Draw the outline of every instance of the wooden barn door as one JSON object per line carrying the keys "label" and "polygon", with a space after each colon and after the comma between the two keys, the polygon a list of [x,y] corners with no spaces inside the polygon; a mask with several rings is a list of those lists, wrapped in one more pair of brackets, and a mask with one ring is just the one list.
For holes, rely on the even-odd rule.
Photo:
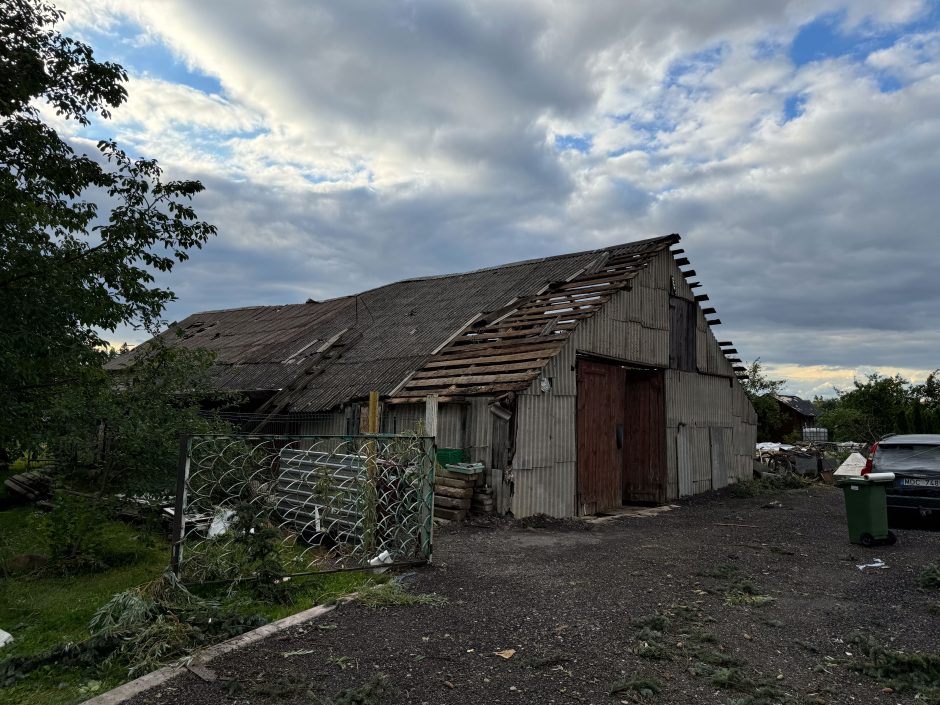
{"label": "wooden barn door", "polygon": [[622,478],[624,435],[624,371],[620,366],[584,360],[578,360],[577,367],[577,504],[579,514],[591,514],[618,508],[622,505]]}
{"label": "wooden barn door", "polygon": [[666,498],[666,446],[664,374],[661,370],[628,369],[624,371],[625,383],[625,408],[624,421],[626,430],[623,455],[622,502],[664,502]]}

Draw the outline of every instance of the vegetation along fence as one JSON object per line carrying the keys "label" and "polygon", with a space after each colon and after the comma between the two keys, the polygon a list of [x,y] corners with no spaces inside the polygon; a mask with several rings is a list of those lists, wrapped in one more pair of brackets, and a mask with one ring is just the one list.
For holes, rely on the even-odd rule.
{"label": "vegetation along fence", "polygon": [[303,574],[427,562],[431,559],[432,537],[434,450],[433,439],[414,435],[312,436],[255,435],[193,436],[182,441],[174,522],[173,569],[187,582],[254,580],[276,581]]}

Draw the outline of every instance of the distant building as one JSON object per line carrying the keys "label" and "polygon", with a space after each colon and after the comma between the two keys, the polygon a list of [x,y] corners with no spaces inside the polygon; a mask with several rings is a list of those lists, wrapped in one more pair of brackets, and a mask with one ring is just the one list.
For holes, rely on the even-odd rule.
{"label": "distant building", "polygon": [[781,417],[780,422],[774,430],[773,437],[769,440],[781,442],[795,432],[802,438],[804,428],[815,428],[819,411],[812,402],[793,395],[774,395],[779,404]]}
{"label": "distant building", "polygon": [[[404,280],[344,298],[281,306],[264,306],[193,314],[160,336],[170,345],[215,351],[217,386],[242,392],[249,401],[242,419],[246,431],[314,435],[355,435],[363,431],[363,407],[372,389],[381,395],[379,431],[391,434],[417,430],[434,436],[439,447],[463,450],[468,461],[484,463],[498,511],[524,516],[536,513],[566,516],[608,511],[628,502],[663,502],[719,488],[751,476],[757,416],[740,382],[743,370],[729,341],[718,341],[712,331],[719,322],[696,283],[674,235],[596,250],[513,263],[468,273]],[[109,363],[112,370],[133,364],[134,350]]]}

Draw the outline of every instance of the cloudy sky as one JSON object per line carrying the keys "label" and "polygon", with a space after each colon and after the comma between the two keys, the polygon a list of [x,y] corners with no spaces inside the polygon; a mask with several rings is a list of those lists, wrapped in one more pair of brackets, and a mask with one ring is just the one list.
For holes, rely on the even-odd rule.
{"label": "cloudy sky", "polygon": [[[171,177],[199,177],[207,188],[196,204],[201,216],[218,225],[220,236],[173,273],[168,283],[180,297],[166,315],[177,320],[197,310],[338,296],[407,277],[450,272],[677,232],[723,322],[720,338],[734,340],[743,358],[760,358],[799,394],[826,393],[873,369],[918,378],[940,365],[940,246],[940,3],[917,0],[712,0],[706,3],[660,0],[565,1],[445,0],[314,2],[310,0],[59,0],[68,15],[64,29],[128,69],[130,99],[112,118],[73,135],[77,141],[111,136],[133,152],[158,159]],[[135,342],[135,332],[119,331],[118,337]]]}

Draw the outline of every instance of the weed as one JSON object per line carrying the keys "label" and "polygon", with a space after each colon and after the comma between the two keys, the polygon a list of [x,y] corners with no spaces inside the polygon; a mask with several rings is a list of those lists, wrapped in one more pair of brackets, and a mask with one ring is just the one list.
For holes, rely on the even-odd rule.
{"label": "weed", "polygon": [[643,643],[635,652],[637,656],[654,660],[671,660],[671,655],[667,647],[658,642],[653,641],[649,641]]}
{"label": "weed", "polygon": [[919,587],[925,590],[940,590],[940,561],[928,566],[922,571],[918,577],[918,583]]}
{"label": "weed", "polygon": [[389,694],[386,675],[380,673],[369,680],[357,686],[342,691],[335,696],[331,700],[321,701],[322,705],[381,705],[386,701]]}
{"label": "weed", "polygon": [[741,578],[736,581],[730,586],[726,592],[726,603],[730,605],[755,606],[759,606],[774,601],[773,597],[760,594],[754,584],[748,578]]}
{"label": "weed", "polygon": [[327,659],[329,663],[337,667],[342,671],[349,669],[358,669],[358,665],[356,661],[346,656],[341,655],[339,656],[331,656]]}
{"label": "weed", "polygon": [[612,696],[634,692],[638,694],[642,697],[651,697],[660,692],[661,687],[655,679],[634,676],[629,679],[616,682],[611,685],[610,692]]}
{"label": "weed", "polygon": [[766,473],[759,479],[741,481],[729,486],[729,494],[734,497],[745,498],[777,493],[783,490],[804,488],[806,484],[801,477],[793,473],[776,474]]}
{"label": "weed", "polygon": [[446,604],[447,599],[441,595],[433,594],[416,594],[408,592],[398,581],[391,581],[368,586],[360,590],[357,599],[364,606],[374,608],[389,606],[431,605],[435,606]]}
{"label": "weed", "polygon": [[665,616],[659,613],[651,614],[634,621],[633,625],[640,630],[656,633],[660,635],[665,632],[669,625],[669,619]]}
{"label": "weed", "polygon": [[858,634],[851,637],[848,641],[856,646],[857,657],[851,668],[878,681],[900,693],[913,693],[916,698],[935,705],[940,702],[940,654],[934,653],[923,654],[889,650],[881,646],[870,636]]}

